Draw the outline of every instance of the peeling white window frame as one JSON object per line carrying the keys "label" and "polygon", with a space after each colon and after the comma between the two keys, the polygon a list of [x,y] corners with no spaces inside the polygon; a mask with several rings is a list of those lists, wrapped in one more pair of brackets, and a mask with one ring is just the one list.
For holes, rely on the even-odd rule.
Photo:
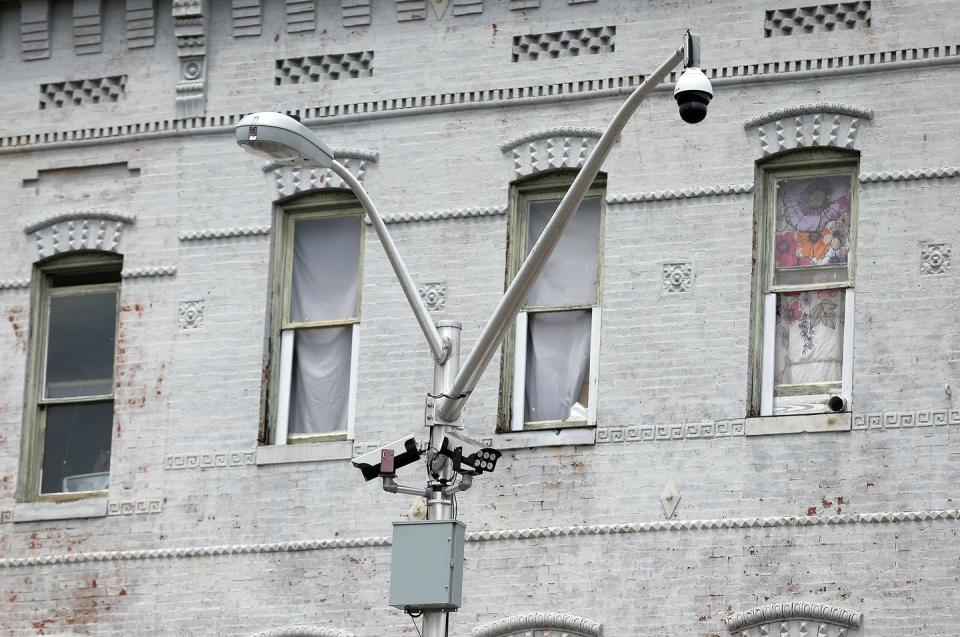
{"label": "peeling white window frame", "polygon": [[[789,417],[833,413],[824,404],[832,395],[840,395],[846,402],[844,413],[852,412],[854,316],[857,232],[859,212],[859,153],[838,151],[833,148],[799,151],[779,156],[758,165],[756,176],[757,192],[755,198],[755,257],[753,313],[754,318],[751,351],[751,413],[756,417]],[[774,285],[776,213],[775,179],[832,175],[849,175],[851,179],[851,211],[847,277],[844,281],[806,285]],[[783,293],[835,289],[844,291],[844,316],[841,378],[839,383],[811,383],[809,393],[803,393],[801,387],[792,387],[786,403],[794,403],[778,409],[774,381],[777,296]]]}
{"label": "peeling white window frame", "polygon": [[[352,195],[336,191],[305,196],[277,207],[273,257],[274,258],[270,330],[269,375],[265,404],[267,431],[260,436],[271,446],[355,440],[356,405],[365,243],[366,228],[363,221],[365,213],[360,204]],[[358,261],[358,279],[356,316],[342,320],[296,323],[289,322],[292,285],[293,251],[295,223],[300,219],[358,217],[360,235]],[[342,430],[317,434],[289,434],[289,423],[295,334],[298,329],[351,327],[350,375],[347,402],[347,420]]]}
{"label": "peeling white window frame", "polygon": [[[596,428],[597,422],[597,408],[599,389],[599,357],[601,344],[602,292],[606,214],[606,177],[600,174],[584,197],[597,197],[600,201],[600,219],[596,297],[593,304],[523,307],[516,317],[515,326],[505,339],[501,363],[500,402],[498,425],[499,433],[582,427]],[[528,317],[532,312],[591,311],[591,329],[589,357],[587,418],[575,419],[524,422],[525,404],[526,354]],[[568,172],[543,176],[513,184],[510,195],[510,215],[508,223],[507,285],[515,275],[527,254],[529,203],[537,201],[562,199],[573,178]]]}
{"label": "peeling white window frame", "polygon": [[[119,330],[120,316],[122,255],[83,252],[59,256],[39,264],[34,269],[30,319],[31,323],[26,392],[27,404],[24,413],[24,427],[21,439],[20,465],[16,495],[17,502],[66,502],[106,496],[108,490],[72,491],[41,493],[47,408],[54,405],[114,403],[115,394],[117,334]],[[54,297],[101,293],[116,292],[117,302],[115,314],[113,366],[109,393],[62,398],[45,398],[47,356],[49,337],[51,302]],[[51,277],[56,275],[94,276],[106,272],[114,273],[118,280],[113,282],[87,283],[53,287]]]}

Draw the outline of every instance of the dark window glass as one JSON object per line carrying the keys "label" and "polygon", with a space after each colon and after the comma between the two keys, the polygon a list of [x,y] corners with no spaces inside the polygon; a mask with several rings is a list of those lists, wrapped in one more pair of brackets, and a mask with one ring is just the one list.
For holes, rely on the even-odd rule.
{"label": "dark window glass", "polygon": [[53,405],[44,407],[46,413],[41,488],[41,493],[53,493],[102,490],[107,488],[108,484],[113,416],[113,402],[109,401],[96,403]]}

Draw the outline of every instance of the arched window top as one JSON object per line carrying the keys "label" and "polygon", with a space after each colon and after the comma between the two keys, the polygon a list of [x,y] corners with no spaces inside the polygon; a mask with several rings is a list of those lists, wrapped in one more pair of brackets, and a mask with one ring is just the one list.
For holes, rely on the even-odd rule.
{"label": "arched window top", "polygon": [[749,119],[743,124],[749,133],[756,158],[760,159],[801,148],[828,147],[859,150],[859,133],[863,122],[871,120],[873,115],[871,110],[843,104],[818,103],[806,105],[798,105],[776,110]]}
{"label": "arched window top", "polygon": [[[807,634],[827,637],[853,637],[851,631],[859,631],[863,620],[862,613],[839,607],[826,604],[801,602],[789,602],[769,604],[735,614],[724,621],[731,635],[742,637],[753,637],[768,634],[794,634],[792,627],[809,624]],[[776,627],[776,631],[763,631],[770,626]]]}
{"label": "arched window top", "polygon": [[581,167],[603,133],[603,129],[595,128],[560,127],[534,131],[515,138],[501,145],[500,150],[512,158],[517,177],[523,177],[560,169],[577,169]]}
{"label": "arched window top", "polygon": [[[331,189],[346,189],[346,184],[331,170],[312,166],[299,167],[270,162],[262,169],[271,177],[272,201],[284,200],[300,194]],[[334,149],[334,155],[341,164],[362,183],[369,163],[377,163],[379,155],[376,151],[353,149]]]}
{"label": "arched window top", "polygon": [[121,253],[121,240],[126,226],[135,223],[135,216],[104,210],[75,210],[47,217],[26,226],[23,231],[32,238],[35,251],[33,261],[41,261],[60,254],[85,251]]}
{"label": "arched window top", "polygon": [[572,637],[602,637],[603,633],[602,623],[590,619],[560,612],[537,612],[513,616],[479,626],[473,630],[472,637],[542,637],[546,634],[553,634],[549,631],[563,631],[562,634]]}

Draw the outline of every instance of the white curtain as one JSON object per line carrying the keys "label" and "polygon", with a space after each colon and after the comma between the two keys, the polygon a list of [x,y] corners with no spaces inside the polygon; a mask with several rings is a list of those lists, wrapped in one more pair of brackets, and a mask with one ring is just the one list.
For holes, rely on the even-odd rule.
{"label": "white curtain", "polygon": [[359,281],[360,259],[361,218],[357,216],[299,220],[295,223],[292,288],[290,318],[291,322],[305,322],[348,319],[357,316],[357,301]]}
{"label": "white curtain", "polygon": [[842,378],[844,306],[844,293],[838,290],[778,294],[777,327],[775,358],[775,384],[794,384],[840,382]]}
{"label": "white curtain", "polygon": [[290,404],[289,434],[313,434],[346,430],[349,397],[350,371],[353,326],[296,330]]}
{"label": "white curtain", "polygon": [[[558,421],[572,418],[571,409],[578,401],[589,376],[589,364],[591,329],[591,310],[583,311],[528,313],[527,370],[525,386],[525,421]],[[581,407],[585,407],[586,399],[585,395]]]}
{"label": "white curtain", "polygon": [[[527,297],[527,306],[584,305],[595,305],[599,270],[600,214],[600,197],[591,197],[584,200],[564,232],[559,243]],[[559,200],[531,202],[529,213],[527,252],[531,249],[559,204]]]}

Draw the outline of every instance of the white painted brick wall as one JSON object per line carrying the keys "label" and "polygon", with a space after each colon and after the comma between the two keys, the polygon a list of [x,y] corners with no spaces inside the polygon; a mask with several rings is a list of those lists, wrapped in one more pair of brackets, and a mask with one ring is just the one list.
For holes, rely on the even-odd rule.
{"label": "white painted brick wall", "polygon": [[[198,134],[150,135],[93,143],[0,149],[0,282],[30,279],[34,250],[22,228],[51,214],[95,207],[136,216],[122,242],[126,269],[176,265],[176,275],[123,281],[110,504],[158,502],[162,511],[82,520],[0,523],[0,634],[243,635],[291,624],[326,626],[365,636],[416,634],[408,617],[386,605],[390,547],[264,548],[272,543],[385,537],[411,502],[364,483],[347,461],[197,469],[165,469],[167,457],[254,451],[259,430],[271,259],[269,235],[181,242],[180,232],[272,225],[271,177],[236,147],[228,126]],[[860,201],[854,381],[854,421],[886,427],[831,434],[760,437],[728,436],[508,450],[498,468],[458,499],[470,532],[662,521],[659,493],[672,480],[682,495],[674,517],[688,528],[639,532],[565,534],[468,542],[462,610],[451,617],[452,634],[467,635],[475,625],[519,613],[559,609],[601,621],[607,635],[727,635],[722,618],[769,602],[818,601],[865,613],[863,635],[953,635],[959,600],[955,490],[960,433],[957,263],[941,276],[920,275],[920,243],[960,244],[955,212],[960,180],[947,178],[863,184]],[[207,62],[207,116],[603,78],[649,72],[691,26],[703,33],[705,66],[738,65],[956,44],[949,2],[874,2],[871,29],[763,39],[764,2],[652,3],[611,0],[579,5],[543,0],[541,8],[511,12],[507,1],[485,0],[482,15],[437,18],[398,24],[393,1],[373,2],[371,27],[341,28],[339,3],[319,3],[315,33],[285,34],[282,3],[264,3],[261,36],[233,39],[229,3],[211,1]],[[639,436],[659,425],[737,423],[747,415],[753,194],[609,205],[606,218],[599,421],[601,430]],[[668,90],[657,92],[628,124],[605,166],[609,195],[753,182],[755,156],[743,120],[788,105],[835,102],[874,110],[861,129],[862,173],[957,166],[959,125],[943,89],[957,84],[956,63],[862,73],[719,83],[708,120],[694,128],[679,122]],[[603,127],[623,98],[605,97],[323,121],[313,126],[332,146],[377,151],[363,180],[384,215],[507,205],[514,172],[499,145],[527,132],[558,126]],[[0,3],[0,64],[5,112],[0,137],[173,119],[178,70],[169,3],[159,3],[155,47],[127,51],[122,41],[122,2],[104,2],[103,54],[75,56],[69,38],[69,3],[54,3],[50,60],[20,62],[18,4]],[[422,399],[431,382],[431,358],[373,232],[368,228],[365,254],[356,443],[369,446],[422,430]],[[468,353],[504,287],[507,216],[390,224],[415,280],[447,284],[446,307],[435,318],[463,321],[463,350]],[[0,289],[0,514],[14,510],[23,417],[31,290]],[[511,64],[512,35],[617,24],[616,52]],[[373,78],[273,86],[275,59],[375,49]],[[127,98],[115,103],[38,111],[39,83],[127,73]],[[470,399],[466,431],[477,438],[495,433],[499,355]],[[98,182],[95,172],[61,172],[58,188],[25,188],[39,170],[130,161],[141,172],[119,184]],[[691,262],[695,277],[690,293],[662,293],[662,263]],[[143,558],[115,552],[226,546],[248,547],[238,554]],[[206,320],[198,330],[179,329],[178,305],[203,300]],[[17,565],[7,560],[106,552],[71,563]],[[827,515],[951,511],[878,522]],[[949,424],[890,428],[912,413],[916,426],[942,413]],[[743,528],[710,528],[713,520],[754,519]]]}

